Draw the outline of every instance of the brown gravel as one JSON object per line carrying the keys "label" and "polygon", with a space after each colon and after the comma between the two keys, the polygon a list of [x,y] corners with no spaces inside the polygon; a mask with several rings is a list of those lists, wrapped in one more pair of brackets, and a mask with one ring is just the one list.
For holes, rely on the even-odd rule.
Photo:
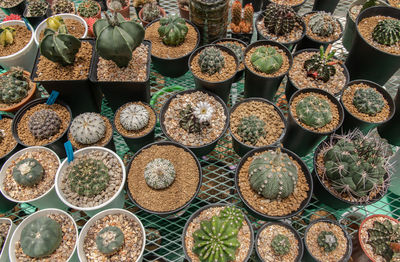
{"label": "brown gravel", "polygon": [[248,68],[254,73],[260,76],[265,77],[276,77],[285,74],[289,71],[290,67],[290,64],[289,59],[284,51],[279,48],[275,46],[266,45],[262,45],[268,48],[269,47],[273,47],[282,56],[283,60],[283,62],[281,68],[275,72],[271,74],[269,74],[259,71],[255,68],[251,62],[251,57],[252,55],[256,50],[258,48],[262,46],[257,46],[249,50],[246,54],[245,59],[245,63]]}
{"label": "brown gravel", "polygon": [[[64,22],[67,27],[68,31],[68,33],[76,37],[76,38],[80,38],[83,37],[85,30],[85,29],[81,22],[71,19],[64,19]],[[44,29],[40,34],[39,39],[42,40],[44,36]]]}
{"label": "brown gravel", "polygon": [[[327,222],[317,222],[311,226],[305,236],[305,240],[309,251],[313,256],[321,261],[326,262],[336,262],[341,260],[346,253],[347,249],[347,244],[348,246],[347,240],[343,231],[340,227],[334,224]],[[331,252],[325,252],[318,244],[317,240],[318,236],[321,231],[330,231],[336,236],[338,244],[337,248]]]}
{"label": "brown gravel", "polygon": [[[133,161],[127,177],[129,191],[133,199],[142,207],[152,211],[161,212],[165,212],[174,210],[183,206],[192,198],[196,191],[199,183],[198,168],[195,160],[192,155],[181,148],[171,145],[155,145],[143,150]],[[157,158],[163,158],[169,160],[173,165],[176,172],[176,176],[174,182],[168,188],[160,190],[156,190],[149,187],[144,178],[144,171],[147,164]]]}
{"label": "brown gravel", "polygon": [[389,4],[394,7],[400,8],[400,0],[388,0]]}
{"label": "brown gravel", "polygon": [[[5,46],[0,45],[0,57],[8,56],[13,54],[19,51],[25,47],[29,42],[32,36],[32,32],[28,30],[26,26],[15,25],[11,25],[9,26],[15,29],[14,41],[13,44]],[[3,25],[2,28],[4,27]]]}
{"label": "brown gravel", "polygon": [[62,233],[63,234],[61,243],[59,247],[49,256],[42,258],[32,258],[24,254],[20,245],[20,241],[16,242],[15,247],[15,254],[17,261],[23,262],[34,261],[48,262],[63,261],[67,261],[70,256],[74,250],[75,244],[77,240],[76,238],[77,232],[73,221],[67,216],[61,213],[54,213],[46,216],[57,221],[61,225]]}
{"label": "brown gravel", "polygon": [[[22,104],[20,105],[27,103],[27,102],[34,94],[36,86],[35,83],[30,80],[30,73],[24,72],[24,74],[28,83],[29,83],[29,89],[26,96],[20,101],[15,103],[7,104],[0,102],[0,111],[6,111],[6,110],[19,104]],[[1,79],[1,75],[0,77]]]}
{"label": "brown gravel", "polygon": [[373,123],[377,123],[385,121],[389,116],[390,114],[390,108],[388,104],[388,103],[384,97],[379,91],[380,90],[376,89],[381,96],[381,97],[384,101],[384,106],[382,110],[382,111],[375,115],[369,115],[358,111],[356,107],[353,104],[353,100],[355,92],[359,89],[365,89],[371,87],[373,87],[366,84],[360,83],[362,84],[354,84],[345,89],[342,96],[342,99],[344,107],[354,116],[363,120],[367,122]]}
{"label": "brown gravel", "polygon": [[123,68],[119,68],[114,62],[110,60],[106,60],[100,57],[99,56],[99,60],[97,70],[97,75],[98,81],[123,81],[140,82],[144,82],[148,78],[147,71],[147,67],[149,52],[149,46],[142,44],[134,50],[132,54],[132,58],[127,67]]}
{"label": "brown gravel", "polygon": [[[10,227],[10,224],[3,222],[1,223],[0,224],[0,237],[2,237],[5,243],[6,238],[7,238]],[[3,245],[0,245],[0,254],[2,253],[2,249],[4,244],[3,242]]]}
{"label": "brown gravel", "polygon": [[333,59],[332,61],[337,62],[334,66],[336,70],[336,74],[329,79],[326,83],[321,80],[316,80],[311,77],[307,76],[307,72],[304,68],[304,62],[309,59],[318,52],[303,52],[293,57],[293,63],[292,67],[289,72],[289,76],[291,80],[295,85],[299,89],[311,87],[314,88],[319,88],[324,90],[334,95],[339,94],[344,87],[346,83],[346,77],[340,60]]}
{"label": "brown gravel", "polygon": [[[223,44],[221,45],[230,43],[233,44],[237,44],[241,46],[242,48],[243,55],[246,48],[246,46],[241,43],[237,41],[227,41],[223,40],[225,41],[220,41],[215,44]],[[241,64],[240,62],[239,69],[237,70],[241,70],[244,69],[244,65],[243,60]]]}
{"label": "brown gravel", "polygon": [[[68,110],[63,106],[59,104],[48,105],[44,103],[43,104],[39,104],[32,107],[24,113],[17,125],[17,133],[19,138],[25,145],[32,146],[37,146],[46,145],[55,141],[62,136],[69,126],[71,120],[71,116]],[[59,117],[61,121],[60,129],[59,129],[58,133],[51,137],[47,139],[40,140],[34,137],[32,133],[30,132],[28,124],[30,118],[34,113],[44,109],[49,109],[54,111]]]}
{"label": "brown gravel", "polygon": [[7,0],[9,1],[4,1],[0,2],[0,7],[3,8],[8,8],[13,7],[17,5],[23,1],[24,0],[19,0],[15,1]]}
{"label": "brown gravel", "polygon": [[[111,214],[95,221],[93,225],[88,230],[83,242],[83,251],[88,262],[93,261],[136,261],[140,254],[143,244],[143,233],[139,224],[135,219],[124,214]],[[114,226],[119,228],[124,234],[124,244],[118,252],[110,256],[106,256],[97,250],[96,239],[97,234],[104,228],[109,226]]]}
{"label": "brown gravel", "polygon": [[312,14],[307,14],[303,16],[303,19],[306,25],[306,35],[312,39],[315,40],[323,42],[333,42],[338,40],[339,39],[342,32],[341,25],[338,19],[334,18],[336,22],[336,25],[334,33],[330,36],[327,37],[327,36],[322,37],[318,35],[314,34],[308,26],[308,24],[309,20],[317,13],[310,13]]}
{"label": "brown gravel", "polygon": [[2,157],[12,151],[17,144],[17,142],[14,138],[12,134],[12,119],[3,117],[0,121],[0,132],[4,133],[5,137],[1,140],[0,141],[0,157]]}
{"label": "brown gravel", "polygon": [[250,101],[241,104],[231,113],[230,118],[230,124],[231,132],[235,137],[238,140],[244,143],[243,139],[237,134],[237,129],[240,124],[240,120],[244,117],[254,115],[266,123],[264,129],[266,133],[266,137],[260,137],[257,142],[255,146],[258,147],[270,145],[276,142],[281,136],[285,127],[284,123],[282,119],[276,110],[272,105],[263,102],[257,101]]}
{"label": "brown gravel", "polygon": [[296,22],[296,24],[294,28],[290,33],[291,34],[279,36],[269,33],[265,27],[264,22],[264,18],[263,18],[258,21],[256,21],[256,24],[257,28],[262,35],[266,38],[283,44],[297,41],[301,39],[304,30],[303,25]]}
{"label": "brown gravel", "polygon": [[277,4],[284,5],[294,6],[299,4],[305,2],[305,0],[271,0],[269,1],[273,2]]}
{"label": "brown gravel", "polygon": [[391,46],[384,45],[380,44],[373,40],[372,35],[372,33],[375,27],[378,23],[379,21],[389,19],[395,19],[395,18],[384,16],[374,16],[372,17],[364,18],[363,20],[359,22],[358,27],[358,29],[361,35],[367,42],[368,43],[374,47],[384,52],[390,53],[390,54],[398,56],[400,55],[400,41],[399,41],[395,44]]}
{"label": "brown gravel", "polygon": [[[213,216],[218,215],[224,207],[212,207],[202,211],[201,213],[190,222],[185,233],[184,243],[188,254],[192,262],[200,262],[198,257],[192,250],[194,246],[194,240],[192,236],[194,232],[200,228],[200,222],[206,220],[210,220]],[[248,254],[250,248],[251,240],[251,235],[250,226],[245,219],[245,222],[241,228],[238,233],[238,237],[237,238],[240,243],[240,247],[237,249],[235,254],[236,258],[235,262],[240,262],[245,261],[245,259]]]}

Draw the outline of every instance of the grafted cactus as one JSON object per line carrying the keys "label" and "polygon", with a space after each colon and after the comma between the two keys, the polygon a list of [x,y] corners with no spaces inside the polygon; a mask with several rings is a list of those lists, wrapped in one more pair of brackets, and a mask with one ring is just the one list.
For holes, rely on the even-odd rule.
{"label": "grafted cactus", "polygon": [[243,224],[244,218],[243,212],[238,208],[234,206],[226,206],[221,210],[219,215],[222,220],[224,221],[228,221],[228,223],[232,226],[240,229],[241,228]]}
{"label": "grafted cactus", "polygon": [[304,68],[307,72],[307,75],[315,79],[321,80],[325,82],[328,82],[330,78],[336,74],[336,70],[334,66],[338,62],[333,61],[333,57],[335,53],[335,50],[331,52],[330,51],[333,45],[329,45],[325,51],[322,45],[320,48],[320,53],[314,55],[309,59],[304,62]]}
{"label": "grafted cactus", "polygon": [[276,35],[286,35],[290,33],[294,28],[297,23],[301,23],[302,19],[290,6],[271,3],[266,8],[264,12],[264,24],[269,33]]}
{"label": "grafted cactus", "polygon": [[42,179],[44,172],[44,170],[42,166],[36,159],[30,158],[26,158],[16,163],[16,164],[12,172],[13,178],[19,185],[31,187],[39,183]]}
{"label": "grafted cactus", "polygon": [[244,143],[248,143],[252,145],[256,145],[260,137],[265,137],[266,133],[265,128],[266,123],[260,119],[256,116],[252,115],[244,117],[240,120],[240,124],[238,126],[236,131],[241,138],[243,139]]}
{"label": "grafted cactus", "polygon": [[175,179],[176,173],[174,166],[171,161],[161,158],[156,158],[147,164],[145,168],[144,175],[145,180],[148,186],[156,190],[168,188],[170,186],[171,186]]}
{"label": "grafted cactus", "polygon": [[398,224],[393,225],[389,219],[387,219],[382,222],[378,221],[374,221],[372,228],[367,229],[368,235],[368,239],[367,244],[371,245],[374,253],[383,257],[386,261],[390,261],[393,257],[394,253],[392,247],[391,249],[391,244],[400,243],[400,228]]}
{"label": "grafted cactus", "polygon": [[176,15],[168,15],[168,16],[160,19],[160,27],[158,28],[158,32],[164,44],[170,46],[175,46],[179,45],[184,42],[188,31],[188,28],[184,19]]}
{"label": "grafted cactus", "polygon": [[316,13],[309,19],[308,26],[314,34],[315,34],[322,37],[327,37],[331,36],[335,32],[337,25],[335,18],[330,14],[323,11],[321,11]]}
{"label": "grafted cactus", "polygon": [[18,103],[26,97],[30,88],[29,85],[29,80],[25,77],[23,68],[18,67],[13,67],[8,74],[1,77],[0,82],[0,102],[10,105],[14,103]]}
{"label": "grafted cactus", "polygon": [[5,47],[14,43],[14,37],[16,33],[15,32],[15,28],[11,27],[0,27],[0,45],[4,47]]}
{"label": "grafted cactus", "polygon": [[326,252],[331,252],[335,250],[337,248],[338,244],[337,239],[334,233],[330,231],[321,231],[318,236],[317,238],[317,242],[320,247]]}
{"label": "grafted cactus", "polygon": [[102,253],[108,256],[110,256],[116,253],[123,247],[124,243],[124,234],[120,228],[115,226],[108,226],[104,228],[96,235],[96,245],[98,250]]}
{"label": "grafted cactus", "polygon": [[287,236],[280,234],[278,234],[272,239],[271,246],[275,254],[282,256],[288,254],[290,250],[291,247],[290,242]]}
{"label": "grafted cactus", "polygon": [[55,111],[48,109],[43,109],[32,114],[28,121],[28,126],[31,133],[35,138],[40,140],[47,139],[56,134],[57,134],[61,126],[61,120]]}
{"label": "grafted cactus", "polygon": [[303,123],[308,126],[315,128],[320,128],[325,126],[331,122],[333,117],[332,116],[331,108],[329,102],[325,99],[311,94],[300,100],[296,106],[296,111],[297,117],[301,123]]}
{"label": "grafted cactus", "polygon": [[396,44],[399,42],[400,38],[400,20],[396,19],[385,19],[380,21],[379,21],[377,25],[375,27],[372,34],[373,40],[383,45],[391,46]]}
{"label": "grafted cactus", "polygon": [[221,50],[216,47],[212,46],[204,48],[201,52],[199,56],[198,63],[202,73],[210,75],[210,76],[216,74],[214,73],[220,72],[225,65],[225,59],[221,51]]}
{"label": "grafted cactus", "polygon": [[255,68],[257,70],[267,74],[271,74],[279,70],[281,67],[283,63],[283,59],[281,54],[273,47],[269,47],[261,46],[260,48],[259,46],[251,56],[250,62]]}
{"label": "grafted cactus", "polygon": [[353,104],[359,112],[364,113],[370,115],[375,115],[382,111],[383,108],[385,104],[384,99],[380,93],[374,88],[368,87],[369,88],[365,88],[357,89],[355,93],[354,94],[353,100]]}
{"label": "grafted cactus", "polygon": [[123,109],[120,114],[120,119],[119,119],[121,124],[126,130],[133,131],[137,131],[142,129],[146,127],[147,126],[149,121],[150,115],[146,108],[143,106],[139,104],[131,104]]}
{"label": "grafted cactus", "polygon": [[91,113],[87,112],[89,113],[84,113],[77,116],[72,122],[70,128],[70,133],[74,140],[79,143],[87,145],[96,143],[101,140],[104,136],[106,132],[106,124],[104,120],[100,114],[95,113]]}

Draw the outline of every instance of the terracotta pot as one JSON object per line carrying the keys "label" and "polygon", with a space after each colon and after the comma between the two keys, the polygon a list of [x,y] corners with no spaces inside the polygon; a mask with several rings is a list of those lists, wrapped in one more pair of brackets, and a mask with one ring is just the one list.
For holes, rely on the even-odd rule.
{"label": "terracotta pot", "polygon": [[[117,12],[119,13],[125,18],[130,19],[130,7],[131,3],[130,0],[126,0],[127,4],[127,5],[121,10]],[[114,11],[113,10],[110,6],[110,3],[113,1],[111,0],[107,0],[107,7],[110,11]]]}
{"label": "terracotta pot", "polygon": [[[99,3],[98,2],[94,2],[98,5],[99,8],[99,12],[94,16],[92,17],[99,19],[101,19],[101,7]],[[81,15],[78,10],[79,6],[78,4],[76,11],[77,9],[76,13],[84,19],[88,19],[82,16]]]}
{"label": "terracotta pot", "polygon": [[[153,21],[148,21],[150,22],[143,20],[143,7],[139,12],[139,19],[141,20],[143,27],[145,27],[150,23]],[[159,6],[161,17],[165,17],[166,15],[166,13],[164,9],[160,7]]]}
{"label": "terracotta pot", "polygon": [[186,9],[182,6],[184,5],[180,5],[178,2],[178,4],[180,15],[183,18],[189,20],[189,7],[186,8]]}

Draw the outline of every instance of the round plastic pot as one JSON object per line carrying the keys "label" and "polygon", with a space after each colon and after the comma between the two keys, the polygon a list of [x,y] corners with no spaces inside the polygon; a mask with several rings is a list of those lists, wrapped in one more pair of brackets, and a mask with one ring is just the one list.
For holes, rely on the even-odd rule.
{"label": "round plastic pot", "polygon": [[[388,92],[381,86],[377,84],[367,80],[356,80],[348,83],[343,90],[342,96],[340,97],[340,101],[342,105],[344,110],[345,116],[342,128],[343,132],[346,132],[353,129],[357,128],[361,130],[366,134],[369,130],[386,123],[391,120],[396,110],[394,102],[392,98]],[[344,90],[346,90],[349,86],[357,84],[361,84],[362,82],[378,91],[384,98],[387,101],[390,111],[388,118],[386,120],[379,122],[368,122],[361,119],[349,111],[343,101],[343,96]],[[398,132],[398,136],[400,136],[399,134]]]}
{"label": "round plastic pot", "polygon": [[21,16],[21,17],[23,16],[26,5],[26,4],[25,0],[21,0],[18,4],[12,7],[8,8],[2,8],[5,10],[9,12],[9,14],[16,14]]}
{"label": "round plastic pot", "polygon": [[136,261],[130,261],[133,262],[139,262],[143,260],[143,256],[146,243],[146,236],[145,229],[142,223],[138,217],[132,213],[128,211],[123,209],[114,208],[112,209],[105,210],[97,214],[88,220],[82,229],[79,235],[79,239],[77,241],[77,250],[79,261],[83,262],[87,262],[87,261],[83,246],[84,246],[84,241],[90,228],[95,224],[95,222],[109,215],[119,215],[121,214],[131,218],[139,224],[141,230],[142,236],[142,246],[139,257]]}
{"label": "round plastic pot", "polygon": [[211,44],[209,45],[205,45],[196,49],[190,56],[188,63],[188,66],[191,70],[191,63],[195,56],[205,49],[205,48],[213,46],[227,53],[235,58],[236,68],[236,72],[230,77],[224,80],[211,82],[207,80],[200,78],[193,73],[194,82],[195,82],[196,89],[201,90],[205,90],[213,93],[220,97],[227,104],[229,100],[230,91],[231,87],[239,67],[239,62],[237,57],[232,50],[224,46]]}
{"label": "round plastic pot", "polygon": [[347,231],[342,225],[335,221],[328,219],[318,219],[313,221],[309,224],[305,230],[304,237],[304,254],[303,261],[308,262],[315,262],[313,261],[320,262],[324,262],[314,257],[309,250],[306,239],[306,237],[310,228],[315,224],[321,222],[329,223],[334,224],[342,229],[343,234],[344,234],[347,241],[347,247],[346,251],[344,255],[338,262],[345,262],[349,261],[352,254],[352,240]]}
{"label": "round plastic pot", "polygon": [[189,20],[189,9],[188,5],[185,9],[180,3],[179,5],[179,1],[177,1],[177,4],[179,9],[180,17],[185,18],[183,19]]}
{"label": "round plastic pot", "polygon": [[278,146],[268,146],[254,149],[246,154],[242,158],[237,166],[235,173],[235,187],[237,192],[247,211],[254,217],[261,220],[278,220],[290,218],[298,214],[307,207],[311,199],[313,192],[313,182],[311,174],[306,165],[300,157],[293,152],[285,148],[280,147],[281,152],[286,153],[299,164],[306,178],[306,180],[309,186],[309,190],[307,194],[307,198],[303,200],[298,210],[294,211],[289,214],[281,216],[272,216],[262,213],[258,211],[254,208],[244,199],[240,189],[239,182],[239,173],[244,164],[246,163],[247,159],[260,152],[264,152],[270,150],[275,150]]}
{"label": "round plastic pot", "polygon": [[46,11],[44,15],[42,16],[35,17],[35,16],[30,17],[26,16],[27,14],[28,6],[26,6],[23,16],[29,21],[29,23],[33,26],[31,27],[35,28],[43,21],[48,17],[51,15],[51,11],[49,3]]}
{"label": "round plastic pot", "polygon": [[[130,0],[126,0],[127,4],[126,6],[122,8],[123,9],[116,12],[120,13],[124,18],[129,19],[130,19],[130,7],[131,3]],[[111,12],[115,12],[110,6],[111,2],[112,2],[111,0],[107,0],[107,7]]]}
{"label": "round plastic pot", "polygon": [[295,237],[298,243],[297,247],[298,253],[297,257],[292,261],[295,262],[301,262],[303,256],[304,250],[303,242],[302,239],[297,231],[290,225],[286,223],[282,222],[267,222],[259,229],[258,229],[255,240],[255,248],[257,256],[258,257],[260,261],[264,261],[261,255],[260,254],[260,249],[258,245],[261,232],[267,227],[275,225],[284,227],[290,231]]}
{"label": "round plastic pot", "polygon": [[73,242],[74,249],[73,247],[73,251],[67,261],[69,262],[73,262],[75,261],[74,257],[76,256],[76,250],[78,239],[78,228],[75,221],[74,221],[73,217],[66,212],[58,209],[48,208],[49,209],[44,209],[36,212],[32,214],[24,219],[22,221],[15,230],[14,234],[13,234],[10,242],[8,252],[9,250],[9,256],[10,262],[16,262],[18,261],[15,253],[15,249],[16,243],[20,241],[21,235],[22,230],[30,223],[38,218],[42,217],[46,217],[51,214],[61,214],[67,216],[73,223],[76,233],[76,240],[74,244]]}
{"label": "round plastic pot", "polygon": [[4,240],[4,243],[1,249],[0,250],[0,262],[8,262],[9,260],[9,244],[14,231],[15,231],[16,227],[16,226],[12,221],[11,219],[7,218],[0,218],[0,224],[5,224],[3,223],[10,225],[6,236]]}
{"label": "round plastic pot", "polygon": [[265,46],[265,45],[277,47],[285,53],[289,61],[289,66],[288,70],[280,75],[273,77],[268,77],[261,75],[254,71],[245,63],[245,72],[244,95],[246,98],[251,97],[261,97],[266,99],[270,101],[273,101],[276,93],[283,79],[292,67],[293,61],[293,57],[290,51],[283,45],[279,43],[273,41],[267,40],[261,40],[263,41],[258,41],[251,44],[246,48],[244,56],[244,60],[245,60],[247,53],[251,50],[260,46]]}
{"label": "round plastic pot", "polygon": [[[157,22],[160,18],[157,19],[150,22],[147,21],[143,19],[143,9],[141,9],[138,16],[139,16],[139,18],[142,23],[143,27],[147,27],[150,23],[152,23],[157,20]],[[163,8],[159,7],[161,17],[165,17],[166,16],[166,12],[165,11]],[[188,22],[187,20],[186,22]]]}
{"label": "round plastic pot", "polygon": [[[13,202],[9,200],[0,193],[0,215],[4,214],[13,209],[17,204],[16,202]],[[1,257],[1,254],[0,256]],[[0,260],[1,262],[1,259]]]}
{"label": "round plastic pot", "polygon": [[[358,79],[364,79],[372,81],[380,85],[384,85],[396,72],[400,66],[400,55],[396,55],[385,52],[378,49],[369,44],[361,35],[358,29],[358,26],[356,26],[357,34],[356,35],[351,49],[345,63],[350,73],[351,80]],[[357,17],[356,25],[365,18],[381,15],[395,18],[396,19],[400,19],[400,9],[389,7],[377,6],[379,7],[372,7],[365,10]]]}
{"label": "round plastic pot", "polygon": [[339,1],[340,0],[315,0],[314,3],[312,11],[323,11],[328,12],[333,14]]}
{"label": "round plastic pot", "polygon": [[[303,4],[307,1],[305,0],[300,3],[296,5],[292,6],[290,7],[292,7],[294,11],[298,12]],[[270,3],[274,3],[274,1],[268,0],[264,0],[263,11],[266,7],[266,6],[270,4]],[[328,0],[330,1],[332,0]]]}
{"label": "round plastic pot", "polygon": [[400,89],[398,86],[397,92],[394,103],[395,103],[395,110],[396,108],[394,115],[391,120],[383,124],[378,127],[378,132],[381,137],[387,139],[389,143],[396,146],[400,146],[400,93]]}
{"label": "round plastic pot", "polygon": [[250,4],[251,3],[253,7],[254,11],[255,12],[256,12],[260,11],[263,6],[263,0],[243,0],[242,3],[243,8],[246,4]]}
{"label": "round plastic pot", "polygon": [[253,34],[253,32],[251,33],[233,33],[232,31],[231,35],[233,39],[237,39],[242,41],[247,44],[246,45],[246,46],[250,44]]}
{"label": "round plastic pot", "polygon": [[[186,23],[190,24],[195,30],[197,34],[197,42],[195,46],[192,51],[181,57],[175,58],[164,58],[156,56],[152,54],[151,57],[151,61],[154,67],[161,75],[175,78],[184,75],[189,69],[188,62],[190,56],[194,50],[196,50],[199,45],[200,41],[200,34],[196,26],[188,20],[185,19]],[[157,19],[147,25],[146,29],[154,23],[158,22],[161,19]]]}
{"label": "round plastic pot", "polygon": [[13,54],[6,56],[0,56],[0,66],[7,70],[13,67],[23,67],[26,71],[31,72],[35,61],[34,58],[37,52],[38,48],[34,40],[34,30],[30,24],[26,25],[25,22],[17,20],[11,20],[13,21],[8,21],[0,23],[0,27],[13,26],[24,26],[22,27],[28,26],[28,28],[32,34],[30,39],[27,45],[17,52]]}
{"label": "round plastic pot", "polygon": [[229,115],[228,110],[225,103],[223,102],[221,98],[214,94],[210,92],[204,91],[200,91],[207,94],[211,96],[221,104],[224,109],[224,113],[226,117],[225,127],[218,138],[211,142],[207,144],[200,146],[190,146],[184,145],[178,142],[171,138],[169,134],[167,133],[164,121],[165,121],[165,114],[168,108],[171,101],[179,95],[190,94],[190,93],[199,92],[196,90],[187,90],[178,92],[168,99],[163,106],[160,112],[160,126],[163,133],[168,139],[188,148],[198,157],[206,155],[212,151],[216,146],[218,141],[226,132],[228,128],[229,124]]}
{"label": "round plastic pot", "polygon": [[[3,165],[7,160],[9,158],[14,154],[23,148],[23,146],[17,142],[17,143],[11,151],[4,155],[5,156],[0,157],[0,171]],[[8,115],[2,115],[1,114],[2,118],[7,118],[12,119],[15,117]],[[1,209],[0,211],[1,213]]]}
{"label": "round plastic pot", "polygon": [[[274,142],[275,143],[268,145],[264,145],[267,146],[277,146],[283,138],[285,134],[287,126],[287,122],[281,110],[273,103],[265,99],[261,98],[247,98],[237,103],[232,107],[230,111],[230,115],[232,115],[239,105],[250,102],[251,101],[256,101],[265,103],[274,107],[275,111],[277,112],[281,119],[281,120],[284,124],[284,128],[282,133],[278,140]],[[231,130],[231,127],[229,127],[229,131],[231,135],[232,139],[233,148],[236,153],[240,156],[242,157],[243,156],[250,151],[259,147],[254,146],[246,144],[238,140]]]}
{"label": "round plastic pot", "polygon": [[[25,113],[31,108],[39,104],[45,104],[48,98],[40,98],[32,101],[28,103],[19,110],[15,116],[12,123],[12,130],[14,138],[16,139],[18,143],[25,147],[31,147],[21,141],[19,137],[17,132],[18,124]],[[61,159],[67,156],[66,155],[64,147],[64,143],[68,140],[67,136],[67,132],[70,126],[72,120],[71,120],[68,125],[66,129],[60,137],[54,141],[42,146],[50,149],[56,153]],[[72,114],[70,107],[66,103],[61,100],[57,99],[55,103],[61,105],[67,109],[72,119]]]}
{"label": "round plastic pot", "polygon": [[168,219],[174,219],[182,215],[187,209],[190,205],[193,200],[195,199],[199,192],[201,187],[202,175],[202,169],[200,163],[194,154],[186,147],[177,143],[169,141],[159,141],[161,142],[156,142],[145,146],[135,153],[128,165],[127,169],[127,173],[129,174],[132,164],[134,160],[142,151],[155,145],[158,146],[166,146],[171,145],[183,149],[192,156],[195,161],[198,168],[199,183],[198,183],[196,191],[189,201],[180,207],[174,210],[161,212],[148,209],[143,207],[138,203],[133,198],[129,189],[128,182],[126,184],[126,188],[127,194],[130,200],[137,206],[141,209],[151,214],[160,215],[158,216],[164,217]]}
{"label": "round plastic pot", "polygon": [[[188,227],[192,221],[200,215],[203,211],[211,208],[220,207],[228,207],[232,205],[226,204],[218,203],[216,204],[210,204],[199,209],[188,218],[190,219],[187,220],[183,230],[182,237],[182,244],[185,257],[185,258],[188,262],[192,262],[192,260],[189,256],[187,250],[187,248],[185,242],[186,235]],[[250,221],[245,213],[243,212],[244,219],[248,226],[250,230],[250,241],[249,250],[246,257],[243,261],[249,261],[250,257],[253,252],[254,242],[254,233],[251,222]]]}
{"label": "round plastic pot", "polygon": [[[289,102],[288,119],[288,125],[287,130],[282,142],[284,147],[291,150],[297,154],[302,157],[308,154],[328,135],[334,132],[340,128],[344,120],[344,116],[343,107],[335,97],[329,93],[321,89],[315,88],[306,88],[296,91],[298,92],[294,93]],[[318,133],[311,130],[305,128],[296,120],[294,118],[291,112],[291,105],[293,100],[299,95],[305,93],[315,93],[320,94],[325,96],[337,107],[339,115],[339,123],[335,128],[330,131],[322,133]]]}

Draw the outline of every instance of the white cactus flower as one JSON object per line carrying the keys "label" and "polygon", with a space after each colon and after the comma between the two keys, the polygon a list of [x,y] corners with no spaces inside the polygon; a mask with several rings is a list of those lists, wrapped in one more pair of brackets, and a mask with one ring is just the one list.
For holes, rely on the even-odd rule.
{"label": "white cactus flower", "polygon": [[193,113],[194,115],[199,121],[201,123],[209,122],[211,120],[214,110],[214,108],[207,102],[199,102],[195,107]]}

